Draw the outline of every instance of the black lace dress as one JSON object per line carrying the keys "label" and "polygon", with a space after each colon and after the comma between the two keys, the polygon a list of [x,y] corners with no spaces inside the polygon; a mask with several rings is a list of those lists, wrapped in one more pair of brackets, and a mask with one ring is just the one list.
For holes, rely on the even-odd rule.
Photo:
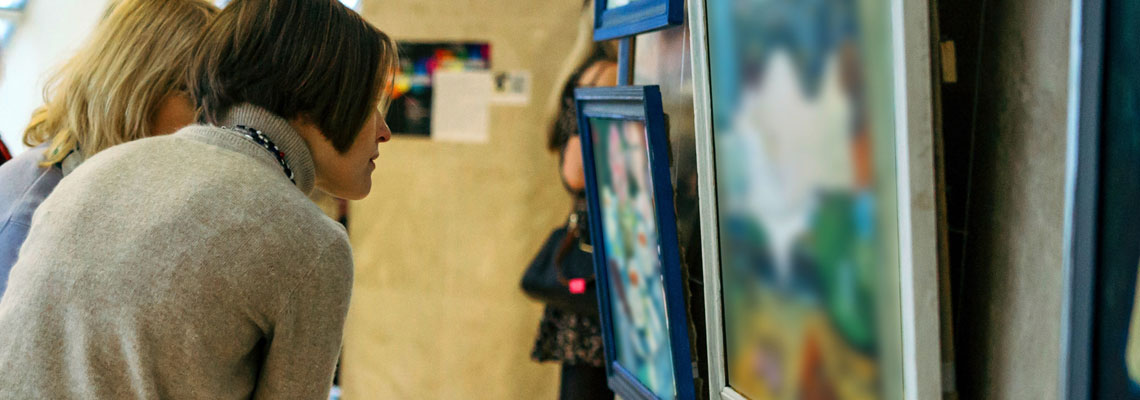
{"label": "black lace dress", "polygon": [[575,365],[586,365],[596,367],[604,367],[603,341],[601,336],[600,325],[597,315],[584,315],[547,305],[539,327],[539,332],[531,355],[532,359],[541,362],[553,361]]}

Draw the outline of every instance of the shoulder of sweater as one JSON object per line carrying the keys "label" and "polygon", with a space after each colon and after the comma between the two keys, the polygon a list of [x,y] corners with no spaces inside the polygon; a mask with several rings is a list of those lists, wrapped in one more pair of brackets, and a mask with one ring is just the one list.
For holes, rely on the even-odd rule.
{"label": "shoulder of sweater", "polygon": [[351,278],[353,268],[353,255],[350,243],[346,234],[343,229],[334,234],[329,242],[318,258],[318,263],[324,265],[334,265],[342,267],[341,273],[347,273],[348,278]]}
{"label": "shoulder of sweater", "polygon": [[326,253],[325,257],[338,257],[346,255],[351,260],[351,247],[347,232],[344,226],[325,215],[323,211],[310,201],[306,208],[308,213],[314,213],[313,220],[318,222],[317,226],[320,232],[326,238]]}
{"label": "shoulder of sweater", "polygon": [[297,196],[290,196],[290,200],[271,205],[267,213],[273,221],[266,222],[271,226],[270,230],[277,232],[297,244],[294,248],[281,250],[295,253],[295,257],[326,265],[344,265],[351,269],[352,261],[352,254],[347,233],[342,225],[327,217],[311,200],[297,192]]}
{"label": "shoulder of sweater", "polygon": [[133,141],[107,150],[86,161],[84,166],[111,162],[169,163],[158,154],[170,154],[178,158],[205,156],[202,152],[214,153],[209,164],[189,165],[180,171],[195,170],[191,174],[198,185],[184,187],[189,192],[206,189],[208,182],[218,183],[225,182],[210,198],[221,199],[232,207],[240,207],[251,213],[270,216],[262,221],[283,234],[290,232],[294,238],[307,242],[304,248],[311,250],[320,249],[335,241],[342,241],[347,247],[347,234],[340,224],[327,217],[313,201],[286,179],[279,179],[280,170],[272,167],[247,168],[251,165],[261,165],[258,161],[245,155],[223,151],[219,154],[231,154],[219,158],[216,147],[209,140],[227,140],[231,138],[240,144],[246,144],[245,140],[235,135],[196,135],[223,128],[197,125],[184,128],[176,134]]}
{"label": "shoulder of sweater", "polygon": [[312,302],[319,298],[330,302],[347,304],[352,288],[354,276],[354,268],[352,252],[347,237],[341,230],[341,234],[335,235],[317,252],[312,262],[304,273],[295,276],[296,280],[291,280],[290,301],[301,300]]}

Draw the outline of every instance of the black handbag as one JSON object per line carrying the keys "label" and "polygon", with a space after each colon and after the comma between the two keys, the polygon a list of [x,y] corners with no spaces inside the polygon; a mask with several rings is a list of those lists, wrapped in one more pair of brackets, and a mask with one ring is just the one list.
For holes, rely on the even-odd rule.
{"label": "black handbag", "polygon": [[592,250],[590,242],[587,215],[584,207],[578,207],[569,217],[566,225],[553,231],[546,241],[525,272],[521,282],[522,289],[529,297],[560,309],[586,315],[598,315],[598,309]]}

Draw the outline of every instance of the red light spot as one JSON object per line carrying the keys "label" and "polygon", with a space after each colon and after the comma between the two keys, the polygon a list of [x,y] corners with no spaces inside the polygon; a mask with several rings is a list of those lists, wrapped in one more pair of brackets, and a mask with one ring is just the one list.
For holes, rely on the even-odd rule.
{"label": "red light spot", "polygon": [[569,289],[572,294],[581,294],[585,292],[586,288],[586,281],[581,278],[571,279],[568,283]]}

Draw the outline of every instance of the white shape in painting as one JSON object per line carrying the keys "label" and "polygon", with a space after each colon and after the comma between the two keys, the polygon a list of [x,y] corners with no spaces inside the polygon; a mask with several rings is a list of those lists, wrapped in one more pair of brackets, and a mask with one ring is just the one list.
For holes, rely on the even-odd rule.
{"label": "white shape in painting", "polygon": [[746,187],[728,205],[757,218],[767,235],[776,266],[777,278],[786,283],[792,274],[792,254],[795,242],[808,228],[814,210],[817,191],[824,189],[844,189],[853,187],[852,158],[850,140],[853,110],[842,88],[837,57],[827,59],[819,95],[809,99],[800,84],[800,78],[789,54],[780,51],[773,54],[758,85],[743,89],[739,108],[729,134],[717,144],[718,149],[728,149],[728,155],[744,167],[744,175],[733,177]]}

